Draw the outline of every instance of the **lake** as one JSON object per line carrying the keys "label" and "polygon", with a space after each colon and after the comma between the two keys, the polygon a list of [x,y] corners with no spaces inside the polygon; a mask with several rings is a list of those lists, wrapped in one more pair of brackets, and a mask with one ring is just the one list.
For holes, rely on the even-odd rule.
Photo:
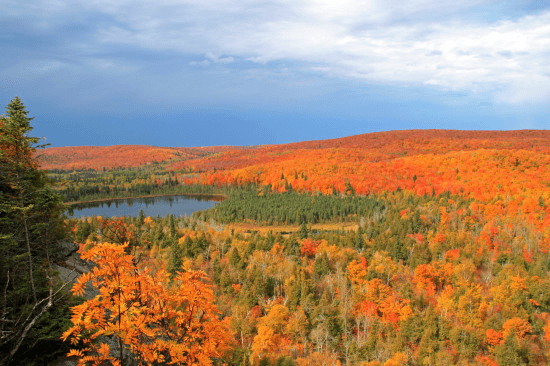
{"label": "lake", "polygon": [[143,210],[145,216],[159,216],[163,217],[170,214],[177,216],[186,215],[188,216],[197,211],[206,210],[214,206],[223,199],[218,196],[212,196],[202,195],[194,196],[179,195],[175,196],[166,196],[120,199],[116,199],[105,201],[90,202],[72,205],[67,208],[67,216],[77,218],[95,215],[105,217],[138,216],[140,211]]}

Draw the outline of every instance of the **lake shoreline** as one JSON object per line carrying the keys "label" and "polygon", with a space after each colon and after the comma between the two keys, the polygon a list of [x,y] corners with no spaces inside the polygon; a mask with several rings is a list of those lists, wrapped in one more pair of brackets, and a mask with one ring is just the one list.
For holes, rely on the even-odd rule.
{"label": "lake shoreline", "polygon": [[221,202],[221,200],[229,198],[225,195],[221,194],[213,194],[191,193],[177,193],[173,194],[161,194],[138,196],[121,197],[111,198],[107,198],[97,199],[86,201],[80,201],[64,202],[63,205],[68,206],[89,203],[102,202],[120,200],[124,200],[146,198],[166,197],[175,196],[186,196],[195,197],[199,196],[219,198]]}

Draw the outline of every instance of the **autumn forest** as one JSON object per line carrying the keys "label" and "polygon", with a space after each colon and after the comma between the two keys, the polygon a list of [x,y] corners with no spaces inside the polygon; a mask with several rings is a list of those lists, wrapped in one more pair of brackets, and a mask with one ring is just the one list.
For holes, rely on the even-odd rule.
{"label": "autumn forest", "polygon": [[[180,148],[132,146],[36,148],[37,141],[29,141],[18,150],[8,138],[18,133],[9,128],[22,106],[9,104],[14,112],[2,118],[0,135],[3,164],[14,168],[3,173],[10,194],[2,196],[3,223],[18,221],[16,235],[3,227],[0,238],[4,257],[0,263],[3,320],[16,316],[33,318],[41,297],[53,301],[22,339],[23,345],[5,362],[13,364],[31,358],[29,350],[46,345],[81,365],[158,365],[169,364],[278,366],[380,365],[545,365],[550,363],[550,132],[541,130],[497,131],[415,130],[372,133],[336,139],[276,145]],[[102,199],[181,194],[210,194],[225,198],[214,208],[187,216],[88,217],[79,219],[50,215],[39,219],[34,207],[66,207],[72,203]],[[47,232],[50,243],[77,242],[81,261],[94,264],[73,283],[60,289],[46,263],[61,263],[39,239]],[[25,203],[24,193],[48,185],[50,196]],[[2,351],[13,349],[18,340],[6,337],[10,323],[2,321]],[[18,177],[31,171],[28,182],[45,181],[41,185],[26,183]],[[17,241],[30,244],[21,253],[16,250]],[[31,248],[33,234],[38,249]],[[16,312],[23,305],[29,311]]]}

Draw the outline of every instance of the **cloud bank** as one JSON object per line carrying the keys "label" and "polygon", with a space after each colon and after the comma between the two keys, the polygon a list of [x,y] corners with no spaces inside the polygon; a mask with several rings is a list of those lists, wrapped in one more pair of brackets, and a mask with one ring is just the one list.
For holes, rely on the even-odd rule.
{"label": "cloud bank", "polygon": [[543,9],[530,14],[526,11],[509,14],[506,9],[489,21],[479,18],[480,7],[492,11],[494,2],[465,0],[444,4],[440,1],[422,0],[405,2],[397,1],[340,1],[318,0],[296,1],[276,0],[267,2],[210,0],[202,1],[92,1],[60,1],[36,2],[26,5],[13,2],[7,8],[12,17],[23,16],[39,18],[32,26],[47,32],[48,28],[55,30],[71,21],[92,28],[87,39],[66,45],[92,57],[110,47],[124,47],[152,51],[166,51],[195,56],[189,65],[196,66],[237,63],[245,69],[249,64],[266,65],[278,61],[291,61],[300,63],[295,72],[315,72],[331,77],[362,80],[371,83],[409,85],[424,85],[429,87],[472,92],[493,92],[496,101],[513,104],[528,101],[543,101],[548,100],[550,87],[550,11]]}
{"label": "cloud bank", "polygon": [[[0,80],[10,81],[0,91],[0,97],[10,98],[21,90],[50,112],[52,124],[59,119],[59,113],[83,116],[81,124],[86,120],[120,126],[119,136],[125,136],[131,123],[146,125],[152,116],[163,122],[164,130],[200,121],[205,127],[193,137],[198,139],[211,124],[221,127],[242,124],[244,130],[259,134],[265,130],[275,137],[281,129],[276,124],[287,123],[285,140],[312,139],[311,131],[321,128],[315,138],[387,129],[416,128],[548,128],[550,87],[550,3],[534,0],[456,0],[452,2],[437,0],[340,0],[264,0],[192,0],[5,0],[0,17],[0,48],[6,57],[0,58]],[[76,118],[66,117],[63,126],[79,123]],[[288,137],[300,129],[301,136]],[[274,137],[263,142],[282,141]],[[149,136],[156,130],[146,127]],[[137,129],[136,136],[144,134]]]}

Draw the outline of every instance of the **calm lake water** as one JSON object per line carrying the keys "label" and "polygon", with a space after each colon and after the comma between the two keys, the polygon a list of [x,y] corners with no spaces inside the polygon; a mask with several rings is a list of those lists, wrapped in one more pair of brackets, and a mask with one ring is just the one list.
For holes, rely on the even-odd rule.
{"label": "calm lake water", "polygon": [[105,217],[138,216],[140,211],[143,210],[145,216],[159,216],[163,217],[169,214],[177,216],[188,215],[200,210],[206,210],[214,206],[221,201],[221,197],[205,196],[180,196],[167,196],[143,198],[122,199],[78,204],[69,206],[67,210],[67,216],[76,218],[95,215]]}

